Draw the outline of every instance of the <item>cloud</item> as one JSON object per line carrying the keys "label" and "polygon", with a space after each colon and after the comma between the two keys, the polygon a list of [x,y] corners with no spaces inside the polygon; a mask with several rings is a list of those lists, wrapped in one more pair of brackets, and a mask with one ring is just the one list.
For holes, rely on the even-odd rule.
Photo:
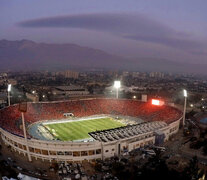
{"label": "cloud", "polygon": [[191,38],[191,35],[184,32],[179,32],[170,27],[155,20],[147,17],[143,15],[139,14],[111,13],[107,14],[103,13],[96,13],[92,14],[87,14],[73,15],[52,17],[37,19],[29,20],[22,22],[18,23],[18,26],[29,28],[77,28],[82,29],[99,31],[111,33],[121,37],[138,41],[141,41],[155,43],[174,48],[178,48],[190,52],[196,52],[197,49],[203,48],[204,44],[200,42]]}

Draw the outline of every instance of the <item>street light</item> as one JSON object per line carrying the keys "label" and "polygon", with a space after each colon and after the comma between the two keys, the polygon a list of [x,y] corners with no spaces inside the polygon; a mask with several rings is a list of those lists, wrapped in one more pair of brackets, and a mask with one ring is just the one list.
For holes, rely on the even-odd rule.
{"label": "street light", "polygon": [[8,94],[8,105],[9,107],[11,103],[10,102],[10,96],[11,88],[11,84],[8,84],[8,90],[7,88]]}
{"label": "street light", "polygon": [[184,96],[184,104],[183,117],[183,127],[185,124],[185,118],[186,110],[187,96],[187,92],[184,88],[183,92]]}
{"label": "street light", "polygon": [[119,96],[118,95],[119,87],[120,89],[121,85],[120,81],[114,81],[114,86],[116,89],[116,98],[118,99]]}

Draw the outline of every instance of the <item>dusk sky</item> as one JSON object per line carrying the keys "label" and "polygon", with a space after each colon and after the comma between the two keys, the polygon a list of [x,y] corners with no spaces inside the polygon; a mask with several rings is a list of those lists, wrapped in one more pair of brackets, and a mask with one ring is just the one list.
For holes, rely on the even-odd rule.
{"label": "dusk sky", "polygon": [[58,43],[71,43],[101,49],[111,53],[128,57],[147,57],[166,58],[170,60],[195,63],[207,63],[207,0],[175,0],[171,1],[161,0],[106,0],[102,1],[92,0],[23,0],[0,0],[0,39],[14,40],[29,39],[37,42]]}

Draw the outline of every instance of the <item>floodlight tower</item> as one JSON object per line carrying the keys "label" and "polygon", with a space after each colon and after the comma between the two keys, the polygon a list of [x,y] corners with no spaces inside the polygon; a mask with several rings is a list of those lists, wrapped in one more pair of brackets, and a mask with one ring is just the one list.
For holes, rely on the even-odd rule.
{"label": "floodlight tower", "polygon": [[32,161],[29,148],[28,145],[27,135],[26,131],[25,122],[24,113],[28,112],[27,111],[27,103],[25,102],[23,102],[19,104],[19,111],[21,112],[22,118],[22,123],[23,131],[25,142],[26,149],[29,162],[30,161]]}
{"label": "floodlight tower", "polygon": [[187,92],[184,88],[183,92],[184,96],[184,104],[183,117],[183,127],[185,124],[185,120],[186,110],[187,96]]}
{"label": "floodlight tower", "polygon": [[10,100],[10,96],[11,88],[11,84],[8,84],[8,90],[7,88],[8,94],[8,105],[9,107],[11,103]]}
{"label": "floodlight tower", "polygon": [[119,95],[118,92],[119,94],[119,89],[121,86],[121,85],[120,81],[114,81],[114,86],[116,89],[116,98],[118,99]]}

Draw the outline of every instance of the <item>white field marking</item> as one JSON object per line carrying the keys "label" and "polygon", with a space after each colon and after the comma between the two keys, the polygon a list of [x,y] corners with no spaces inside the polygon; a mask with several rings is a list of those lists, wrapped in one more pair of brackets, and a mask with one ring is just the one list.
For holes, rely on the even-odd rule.
{"label": "white field marking", "polygon": [[83,118],[75,120],[74,119],[72,120],[66,120],[62,119],[64,120],[60,120],[48,122],[41,123],[44,125],[55,124],[65,123],[70,122],[75,122],[88,120],[99,119],[108,118],[112,118],[110,117],[104,116],[102,117],[93,117]]}

